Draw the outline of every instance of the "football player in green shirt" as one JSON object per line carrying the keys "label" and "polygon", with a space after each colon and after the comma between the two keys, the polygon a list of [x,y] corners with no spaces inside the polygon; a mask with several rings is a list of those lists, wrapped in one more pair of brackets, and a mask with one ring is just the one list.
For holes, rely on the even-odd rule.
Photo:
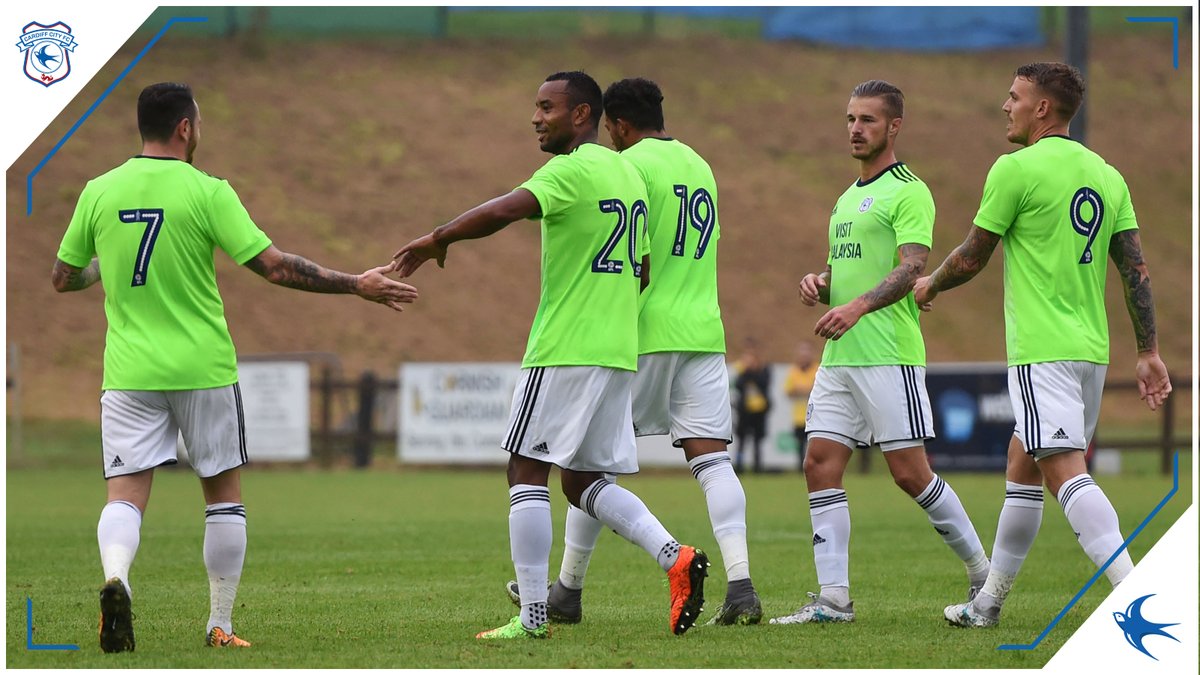
{"label": "football player in green shirt", "polygon": [[355,275],[325,269],[301,257],[278,250],[250,218],[229,183],[196,169],[191,162],[200,137],[201,117],[191,89],[184,84],[162,83],[146,87],[138,98],[137,117],[143,145],[141,154],[86,184],[64,237],[51,276],[59,292],[78,291],[102,282],[108,328],[105,343],[102,407],[102,440],[107,499],[96,531],[106,582],[100,594],[100,644],[105,653],[134,650],[129,571],[139,546],[141,518],[148,504],[155,467],[175,463],[177,436],[183,437],[192,466],[200,478],[206,505],[204,556],[210,583],[210,615],[205,633],[209,646],[250,646],[233,632],[231,616],[246,549],[246,516],[241,496],[239,467],[248,461],[236,359],[215,277],[213,253],[218,246],[236,261],[276,284],[313,292],[355,294],[398,310],[417,299],[414,287],[385,277],[386,266]]}
{"label": "football player in green shirt", "polygon": [[838,199],[829,222],[830,251],[825,272],[805,275],[799,291],[803,304],[827,303],[832,307],[815,325],[814,333],[828,339],[810,396],[806,427],[809,443],[804,465],[813,531],[813,547],[820,594],[789,616],[772,619],[772,623],[850,622],[855,616],[849,593],[849,507],[842,480],[853,449],[878,443],[896,484],[916,501],[944,541],[966,565],[970,599],[987,576],[988,561],[978,537],[954,490],[930,469],[923,441],[934,436],[931,410],[925,386],[925,351],[911,288],[924,269],[932,239],[934,204],[928,187],[895,155],[894,145],[903,120],[903,93],[888,82],[873,80],[859,84],[852,92],[846,114],[851,156],[860,162],[860,178]]}
{"label": "football player in green shirt", "polygon": [[[723,325],[717,295],[717,243],[720,237],[715,179],[708,164],[691,148],[665,133],[661,90],[656,83],[639,77],[615,82],[604,92],[604,123],[616,150],[636,168],[647,188],[649,212],[650,259],[654,262],[654,276],[640,297],[638,367],[633,384],[633,423],[636,436],[670,434],[704,491],[714,535],[720,546],[729,584],[725,601],[709,624],[722,625],[759,623],[762,615],[761,603],[750,579],[746,537],[746,496],[725,449],[731,439],[730,397]],[[551,619],[575,624],[582,619],[581,597],[587,566],[604,524],[572,506],[566,518],[565,549],[559,576],[549,591],[548,605]],[[519,603],[514,582],[508,583],[510,598]]]}
{"label": "football player in green shirt", "polygon": [[549,555],[553,536],[548,481],[551,465],[560,466],[563,491],[571,504],[649,552],[668,575],[671,599],[668,628],[678,635],[691,628],[703,605],[702,588],[708,565],[704,552],[675,541],[639,498],[604,475],[634,473],[638,468],[631,410],[631,388],[638,361],[638,295],[649,275],[646,189],[636,170],[616,153],[596,143],[603,101],[600,88],[588,74],[577,71],[551,74],[538,90],[532,122],[542,150],[555,156],[518,188],[472,209],[398,250],[393,267],[406,277],[431,258],[443,266],[450,243],[491,235],[515,221],[540,217],[542,238],[541,293],[514,397],[503,449],[510,453],[507,475],[510,488],[510,542],[522,611],[506,625],[476,635],[481,639],[520,639],[549,637],[548,592]]}
{"label": "football player in green shirt", "polygon": [[916,301],[926,308],[939,292],[967,283],[986,265],[997,243],[1004,241],[1005,315],[1010,397],[1017,425],[1008,452],[1006,495],[995,540],[991,573],[974,601],[946,607],[944,615],[954,625],[973,627],[997,625],[1001,607],[1039,530],[1042,513],[1042,482],[1059,501],[1084,551],[1098,567],[1119,552],[1104,572],[1115,587],[1134,566],[1124,546],[1116,512],[1105,494],[1088,474],[1084,456],[1097,424],[1109,355],[1109,340],[1104,295],[1106,276],[1105,257],[1111,257],[1122,279],[1127,307],[1137,340],[1136,376],[1142,400],[1154,411],[1172,391],[1167,371],[1159,356],[1150,281],[1128,188],[1119,172],[1098,155],[1069,137],[1069,125],[1083,99],[1085,85],[1077,68],[1061,63],[1033,63],[1018,68],[1003,109],[1008,117],[1007,140],[1023,147],[996,160],[986,180],[980,207],[968,236],[931,275],[917,281]]}

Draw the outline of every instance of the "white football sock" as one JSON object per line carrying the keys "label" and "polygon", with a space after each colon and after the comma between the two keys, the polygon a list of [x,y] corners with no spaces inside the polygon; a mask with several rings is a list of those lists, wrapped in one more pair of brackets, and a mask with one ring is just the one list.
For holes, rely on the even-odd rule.
{"label": "white football sock", "polygon": [[590,559],[604,524],[575,506],[569,506],[566,521],[564,542],[565,546],[560,572],[559,581],[564,587],[574,590],[582,589]]}
{"label": "white football sock", "polygon": [[[1078,537],[1079,543],[1087,555],[1098,567],[1104,564],[1123,543],[1124,539],[1120,533],[1118,517],[1106,495],[1088,474],[1083,473],[1063,483],[1057,496],[1067,518]],[[1127,550],[1123,550],[1106,570],[1105,574],[1114,587],[1119,584],[1132,569],[1133,565]]]}
{"label": "white football sock", "polygon": [[733,468],[727,450],[701,455],[688,462],[690,468],[703,489],[714,534],[720,549],[728,581],[748,579],[750,575],[747,550],[746,497],[742,486]]}
{"label": "white football sock", "polygon": [[988,573],[988,561],[980,540],[958,497],[950,485],[935,474],[929,484],[914,500],[926,511],[929,521],[945,542],[965,564],[972,585],[982,585]]}
{"label": "white football sock", "polygon": [[546,486],[528,485],[515,485],[510,488],[510,508],[509,521],[511,554],[516,574],[521,601],[521,620],[524,627],[531,630],[547,622],[546,602],[548,595],[547,583],[549,567],[549,558],[553,535],[549,490]]}
{"label": "white football sock", "polygon": [[679,547],[676,541],[636,495],[622,487],[606,480],[598,480],[583,491],[579,505],[591,516],[654,556],[664,571],[669,571],[677,558]]}
{"label": "white football sock", "polygon": [[[832,488],[809,493],[810,515],[814,534],[813,539],[814,559],[818,582],[822,589],[821,594],[829,599],[841,598],[844,590],[844,600],[834,604],[844,605],[848,598],[848,548],[851,524],[846,493],[843,489]],[[828,594],[825,587],[830,587]]]}
{"label": "white football sock", "polygon": [[974,604],[981,609],[990,609],[1002,606],[1039,531],[1043,512],[1043,491],[1041,485],[1028,485],[1006,481],[1006,496],[999,518],[988,577]]}
{"label": "white football sock", "polygon": [[204,632],[208,633],[217,626],[230,635],[234,634],[231,617],[242,572],[247,544],[245,505],[234,503],[216,503],[205,506],[205,534],[203,546],[203,556],[208,575],[210,588],[210,615]]}
{"label": "white football sock", "polygon": [[140,526],[143,518],[140,510],[130,502],[117,500],[107,503],[102,510],[97,527],[97,537],[105,581],[114,577],[120,578],[131,598],[132,594],[128,580],[130,568],[135,557],[140,543]]}

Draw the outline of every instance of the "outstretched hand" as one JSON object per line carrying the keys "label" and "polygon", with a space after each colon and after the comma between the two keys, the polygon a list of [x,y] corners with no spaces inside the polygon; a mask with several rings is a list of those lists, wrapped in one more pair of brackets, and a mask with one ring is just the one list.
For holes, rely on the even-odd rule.
{"label": "outstretched hand", "polygon": [[1172,390],[1167,370],[1165,365],[1156,352],[1139,354],[1136,370],[1136,378],[1138,383],[1139,395],[1151,410],[1155,410],[1163,404]]}
{"label": "outstretched hand", "polygon": [[444,267],[445,260],[447,253],[447,247],[438,242],[431,232],[407,244],[395,253],[393,257],[393,261],[388,270],[397,272],[401,278],[408,277],[427,261],[434,258],[440,267]]}
{"label": "outstretched hand", "polygon": [[356,293],[362,298],[383,304],[397,311],[403,311],[403,304],[413,303],[418,297],[418,292],[416,288],[405,283],[384,276],[392,271],[391,266],[387,265],[370,269],[357,276]]}

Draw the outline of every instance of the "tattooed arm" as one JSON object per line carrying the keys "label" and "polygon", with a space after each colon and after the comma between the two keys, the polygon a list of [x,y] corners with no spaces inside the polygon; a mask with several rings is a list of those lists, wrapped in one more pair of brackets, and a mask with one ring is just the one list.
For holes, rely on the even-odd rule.
{"label": "tattooed arm", "polygon": [[1126,304],[1133,326],[1139,353],[1157,351],[1157,340],[1154,307],[1148,270],[1143,258],[1138,230],[1125,230],[1114,235],[1110,248],[1110,256],[1119,272],[1123,283]]}
{"label": "tattooed arm", "polygon": [[814,333],[822,337],[837,340],[852,328],[863,315],[895,303],[907,295],[913,288],[916,281],[924,271],[930,248],[920,244],[904,244],[899,247],[900,263],[874,288],[848,303],[830,310],[815,324]]}
{"label": "tattooed arm", "polygon": [[977,275],[987,264],[1001,236],[973,225],[965,241],[956,248],[930,276],[919,279],[914,288],[914,299],[922,309],[927,309],[929,304],[939,292],[965,284]]}
{"label": "tattooed arm", "polygon": [[98,258],[93,258],[89,265],[84,268],[74,267],[57,258],[52,271],[52,283],[57,292],[63,292],[76,291],[86,289],[100,280],[100,272]]}
{"label": "tattooed arm", "polygon": [[325,268],[301,256],[284,252],[272,245],[245,263],[247,267],[274,284],[300,290],[321,293],[355,294],[365,299],[384,304],[398,311],[402,311],[401,303],[412,303],[417,297],[417,290],[411,286],[386,277],[387,266],[368,270],[358,275],[349,274]]}
{"label": "tattooed arm", "polygon": [[1153,411],[1167,398],[1172,389],[1165,365],[1159,357],[1153,300],[1148,270],[1142,254],[1139,234],[1137,229],[1123,231],[1114,235],[1110,247],[1110,255],[1121,276],[1127,308],[1134,330],[1137,344],[1138,356],[1136,372],[1140,396]]}

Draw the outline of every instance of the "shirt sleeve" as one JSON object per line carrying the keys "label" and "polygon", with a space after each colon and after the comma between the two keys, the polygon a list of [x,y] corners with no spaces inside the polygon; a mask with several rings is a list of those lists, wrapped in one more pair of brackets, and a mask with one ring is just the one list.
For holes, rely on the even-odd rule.
{"label": "shirt sleeve", "polygon": [[227,181],[221,181],[211,200],[209,217],[212,234],[218,246],[223,250],[240,266],[266,249],[272,242],[254,223],[234,190]]}
{"label": "shirt sleeve", "polygon": [[572,166],[566,161],[566,155],[554,157],[537,171],[526,181],[517,187],[520,189],[525,189],[532,193],[539,203],[542,219],[565,211],[576,199],[576,182],[573,178]]}
{"label": "shirt sleeve", "polygon": [[931,248],[935,213],[935,205],[928,187],[922,182],[911,182],[900,194],[893,214],[893,228],[895,232],[897,246],[905,244],[919,244]]}
{"label": "shirt sleeve", "polygon": [[1128,187],[1123,177],[1114,167],[1112,171],[1115,176],[1115,181],[1121,201],[1116,214],[1112,234],[1128,230],[1139,229]]}
{"label": "shirt sleeve", "polygon": [[1024,200],[1024,189],[1017,160],[1010,155],[1003,155],[997,159],[987,176],[979,209],[974,220],[976,226],[998,235],[1003,236],[1016,219]]}
{"label": "shirt sleeve", "polygon": [[93,216],[95,201],[91,193],[90,181],[81,193],[71,220],[61,242],[58,253],[57,258],[65,263],[74,267],[83,268],[87,266],[95,255],[94,220]]}

